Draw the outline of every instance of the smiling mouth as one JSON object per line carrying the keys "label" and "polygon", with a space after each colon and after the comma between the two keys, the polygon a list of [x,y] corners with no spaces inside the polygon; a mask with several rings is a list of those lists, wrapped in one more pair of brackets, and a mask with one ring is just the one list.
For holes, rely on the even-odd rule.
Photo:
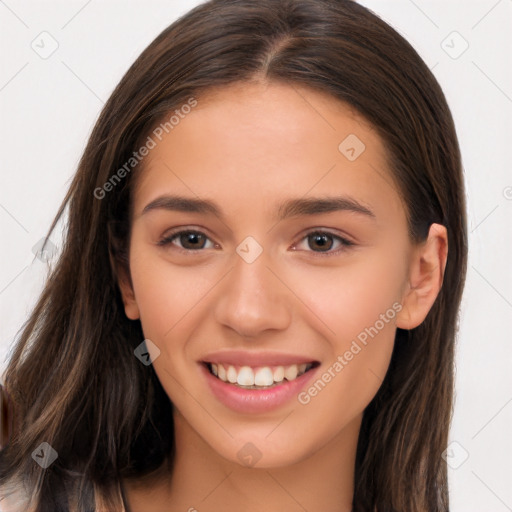
{"label": "smiling mouth", "polygon": [[237,366],[228,364],[212,363],[204,363],[211,374],[223,382],[245,389],[268,389],[295,380],[320,364],[319,362],[313,361],[309,363],[294,364],[283,366],[260,366],[256,367],[246,366]]}

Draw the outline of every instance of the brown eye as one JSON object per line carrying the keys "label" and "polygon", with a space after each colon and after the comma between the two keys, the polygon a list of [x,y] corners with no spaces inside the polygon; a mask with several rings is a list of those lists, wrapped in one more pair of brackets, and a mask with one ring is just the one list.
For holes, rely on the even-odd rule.
{"label": "brown eye", "polygon": [[333,236],[329,234],[325,233],[316,233],[308,235],[309,245],[312,249],[319,248],[322,252],[330,249],[333,245]]}
{"label": "brown eye", "polygon": [[171,233],[158,242],[159,246],[177,245],[177,248],[186,251],[195,251],[209,248],[213,248],[213,242],[211,247],[206,247],[207,242],[210,240],[204,233],[193,230],[182,230],[182,231]]}
{"label": "brown eye", "polygon": [[179,239],[181,244],[184,249],[192,249],[192,250],[200,248],[204,248],[204,246],[206,239],[203,235],[197,232],[185,232],[180,234],[179,235]]}
{"label": "brown eye", "polygon": [[[327,256],[336,255],[346,250],[355,245],[355,244],[344,238],[329,232],[316,230],[309,233],[300,241],[307,241],[307,245],[306,252],[311,252],[319,256]],[[300,243],[296,246],[299,247]]]}

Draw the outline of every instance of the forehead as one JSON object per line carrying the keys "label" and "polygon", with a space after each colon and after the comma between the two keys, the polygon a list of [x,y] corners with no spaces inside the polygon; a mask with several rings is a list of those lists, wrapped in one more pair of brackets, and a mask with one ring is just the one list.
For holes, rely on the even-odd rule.
{"label": "forehead", "polygon": [[351,107],[324,93],[295,85],[282,84],[242,83],[210,91],[197,97],[197,105],[162,136],[145,160],[135,188],[135,210],[139,211],[144,207],[143,203],[155,198],[159,193],[184,193],[191,196],[214,197],[226,205],[237,201],[261,212],[264,203],[269,205],[281,198],[325,195],[335,192],[358,196],[362,203],[375,204],[376,209],[391,209],[400,214],[403,204],[388,168],[384,144],[374,128]]}

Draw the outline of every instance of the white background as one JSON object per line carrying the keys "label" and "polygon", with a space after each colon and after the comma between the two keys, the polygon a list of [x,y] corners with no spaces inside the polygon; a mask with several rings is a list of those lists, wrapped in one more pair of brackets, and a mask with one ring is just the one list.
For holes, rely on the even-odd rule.
{"label": "white background", "polygon": [[[410,41],[433,71],[444,90],[453,113],[462,150],[467,190],[470,254],[456,358],[456,396],[449,459],[456,469],[449,469],[452,512],[512,511],[512,380],[511,376],[512,342],[510,327],[512,316],[512,182],[511,162],[512,124],[512,0],[450,1],[410,0],[367,0],[360,2],[375,11]],[[0,41],[3,49],[0,69],[1,141],[0,222],[1,238],[0,265],[0,373],[5,369],[7,353],[41,290],[47,266],[31,252],[35,244],[44,237],[69,184],[97,116],[119,79],[140,53],[164,28],[199,1],[70,1],[0,0]],[[45,60],[30,47],[39,43],[44,36],[46,49],[57,43],[59,48]],[[60,240],[55,235],[51,238],[58,248]]]}

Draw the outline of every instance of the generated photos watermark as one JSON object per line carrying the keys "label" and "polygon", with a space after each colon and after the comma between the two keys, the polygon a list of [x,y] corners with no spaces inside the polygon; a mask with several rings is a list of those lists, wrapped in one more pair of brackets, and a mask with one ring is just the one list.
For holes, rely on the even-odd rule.
{"label": "generated photos watermark", "polygon": [[402,310],[402,305],[396,301],[386,312],[380,315],[378,320],[371,326],[366,328],[358,334],[357,338],[352,341],[350,348],[341,355],[338,355],[334,363],[306,390],[299,393],[297,398],[300,404],[305,405],[309,404],[312,398],[318,395],[326,386],[330,382],[353,360],[355,356],[361,352],[363,348],[367,346],[369,338],[373,339],[389,322],[395,318],[396,314]]}
{"label": "generated photos watermark", "polygon": [[136,151],[132,155],[101,187],[94,188],[94,198],[101,200],[105,198],[106,194],[112,191],[149,153],[153,149],[155,148],[162,139],[164,135],[170,133],[191,111],[198,103],[196,99],[192,95],[179,109],[175,109],[173,113],[167,121],[157,126],[147,138],[145,143]]}

